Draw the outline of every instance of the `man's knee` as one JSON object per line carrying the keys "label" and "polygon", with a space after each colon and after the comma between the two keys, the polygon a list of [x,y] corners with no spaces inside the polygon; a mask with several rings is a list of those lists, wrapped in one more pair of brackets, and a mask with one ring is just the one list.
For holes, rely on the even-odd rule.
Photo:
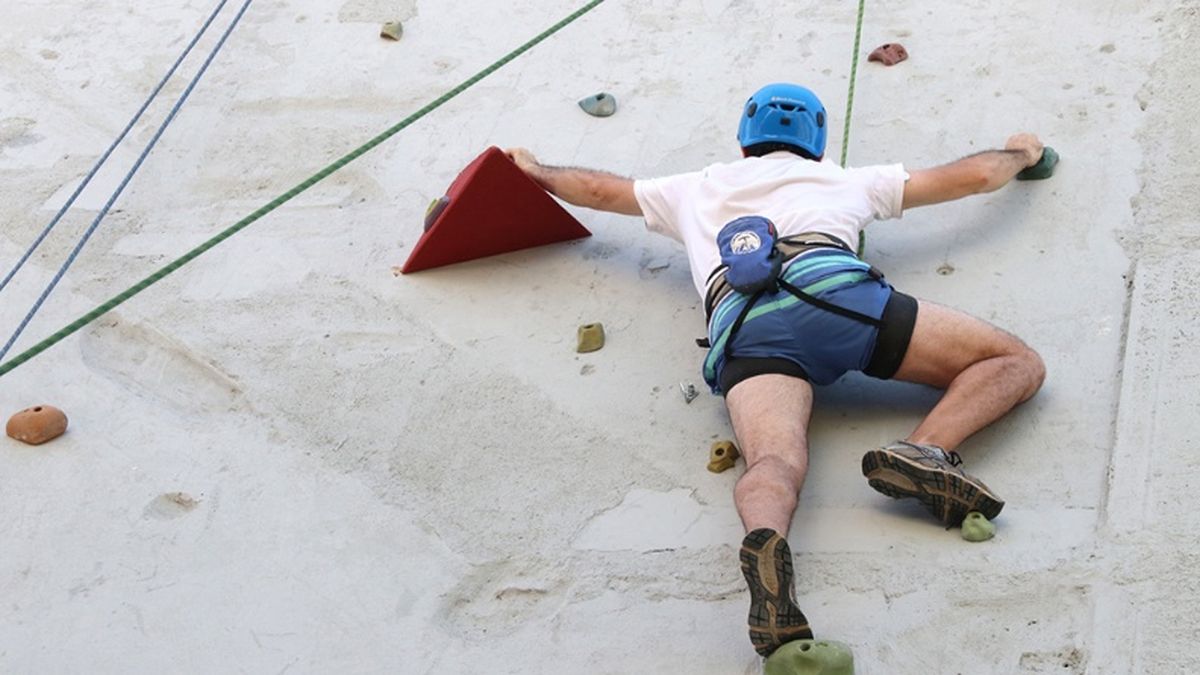
{"label": "man's knee", "polygon": [[744,477],[753,474],[766,474],[777,479],[782,479],[791,482],[799,482],[803,480],[807,465],[805,453],[799,452],[797,453],[782,454],[772,453],[763,455],[748,462]]}
{"label": "man's knee", "polygon": [[1005,371],[1005,376],[1018,380],[1025,385],[1021,401],[1031,398],[1041,387],[1047,374],[1044,362],[1038,353],[1015,336],[1007,335],[1006,343],[1000,353],[993,355],[1003,357],[1006,366]]}
{"label": "man's knee", "polygon": [[1044,361],[1036,351],[1022,343],[1018,356],[1027,384],[1026,392],[1023,400],[1032,397],[1043,385],[1046,375],[1046,369]]}

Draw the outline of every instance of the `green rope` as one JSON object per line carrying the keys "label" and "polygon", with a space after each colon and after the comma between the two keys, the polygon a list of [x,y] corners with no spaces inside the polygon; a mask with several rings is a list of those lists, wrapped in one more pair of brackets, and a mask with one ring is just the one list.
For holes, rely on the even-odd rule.
{"label": "green rope", "polygon": [[117,307],[253,223],[270,213],[384,142],[412,124],[457,96],[601,4],[605,0],[593,0],[581,8],[400,122],[236,223],[155,272],[125,291],[115,296],[37,344],[0,366],[0,376],[4,375],[43,352],[111,310]]}
{"label": "green rope", "polygon": [[[865,9],[865,0],[859,0],[857,19],[850,76],[841,152],[841,165],[844,169],[847,164],[854,96],[861,43],[861,38]],[[857,255],[862,256],[865,248],[866,235],[864,231],[860,238]]]}
{"label": "green rope", "polygon": [[847,162],[849,141],[857,72],[861,42],[861,37],[865,8],[865,0],[859,0],[857,21],[853,51],[843,135],[841,153],[841,166],[845,169]]}

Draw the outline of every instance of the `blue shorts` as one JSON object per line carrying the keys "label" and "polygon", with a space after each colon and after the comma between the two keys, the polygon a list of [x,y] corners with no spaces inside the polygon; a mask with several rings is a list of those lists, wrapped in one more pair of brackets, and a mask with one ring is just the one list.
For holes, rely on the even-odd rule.
{"label": "blue shorts", "polygon": [[870,266],[849,253],[833,249],[819,249],[796,258],[782,273],[785,280],[819,299],[884,322],[883,329],[812,305],[783,290],[762,295],[734,336],[727,362],[725,346],[731,328],[749,297],[733,291],[715,309],[709,323],[710,350],[704,364],[704,377],[714,394],[726,393],[741,380],[760,374],[778,373],[800,377],[819,385],[830,384],[851,370],[886,379],[895,374],[906,352],[916,317],[916,300],[895,290],[881,278],[870,274]]}

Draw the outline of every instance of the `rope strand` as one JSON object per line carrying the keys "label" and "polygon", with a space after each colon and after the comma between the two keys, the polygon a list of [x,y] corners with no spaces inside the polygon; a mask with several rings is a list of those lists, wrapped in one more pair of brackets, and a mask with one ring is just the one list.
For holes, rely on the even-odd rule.
{"label": "rope strand", "polygon": [[856,82],[856,77],[861,45],[861,35],[865,10],[865,0],[859,0],[857,20],[847,100],[847,104],[844,124],[840,163],[843,168],[847,166],[848,150]]}
{"label": "rope strand", "polygon": [[199,70],[175,104],[137,160],[83,235],[53,278],[43,291],[7,342],[0,350],[0,360],[4,357],[27,327],[69,269],[107,214],[141,167],[160,139],[177,115],[248,9],[253,0],[246,0],[239,12],[234,18]]}
{"label": "rope strand", "polygon": [[164,278],[256,221],[260,219],[379,145],[548,38],[601,4],[605,0],[593,0],[451,90],[387,130],[236,223],[152,274],[125,291],[115,296],[19,355],[0,366],[0,378]]}
{"label": "rope strand", "polygon": [[[851,69],[847,101],[847,105],[843,131],[843,138],[841,152],[841,165],[844,169],[847,165],[848,152],[857,71],[861,46],[861,37],[865,11],[865,0],[859,0]],[[857,253],[861,258],[865,250],[866,234],[864,230],[860,235]]]}
{"label": "rope strand", "polygon": [[132,130],[198,42],[207,31],[229,0],[221,0],[197,33],[116,139],[105,151],[50,222],[39,235],[16,264],[0,283],[1,293],[65,215],[111,155]]}

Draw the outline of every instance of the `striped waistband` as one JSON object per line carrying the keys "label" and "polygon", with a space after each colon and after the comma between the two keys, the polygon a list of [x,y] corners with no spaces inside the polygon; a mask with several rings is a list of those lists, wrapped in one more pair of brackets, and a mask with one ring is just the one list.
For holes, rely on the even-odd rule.
{"label": "striped waistband", "polygon": [[[871,276],[872,267],[849,252],[826,248],[807,251],[791,261],[781,274],[782,279],[801,288],[804,292],[813,295],[843,285],[857,283]],[[719,326],[733,312],[742,307],[749,298],[744,294],[734,291],[730,288],[712,309],[709,318],[710,327]],[[764,307],[778,305],[780,301],[764,303]],[[789,293],[785,299],[792,298]]]}
{"label": "striped waistband", "polygon": [[[851,256],[837,256],[840,260],[829,260],[832,256],[814,256],[811,260],[806,257],[798,260],[783,273],[784,280],[795,285],[804,284],[799,289],[810,295],[817,295],[825,291],[862,282],[868,279],[877,279],[869,265]],[[735,323],[734,319],[745,307],[750,298],[740,293],[735,292],[728,294],[714,312],[708,328],[710,347],[703,366],[704,377],[711,386],[716,380],[717,365],[724,356]],[[746,314],[744,323],[749,323],[766,314],[792,306],[802,301],[787,291],[782,291],[769,300],[752,307]]]}
{"label": "striped waistband", "polygon": [[[783,268],[787,268],[794,260],[819,251],[853,254],[849,246],[838,237],[818,232],[805,232],[781,238],[776,242],[775,247],[783,257]],[[734,290],[726,279],[726,266],[722,265],[712,272],[709,277],[708,289],[705,295],[705,308],[706,318],[711,318],[715,309]]]}

